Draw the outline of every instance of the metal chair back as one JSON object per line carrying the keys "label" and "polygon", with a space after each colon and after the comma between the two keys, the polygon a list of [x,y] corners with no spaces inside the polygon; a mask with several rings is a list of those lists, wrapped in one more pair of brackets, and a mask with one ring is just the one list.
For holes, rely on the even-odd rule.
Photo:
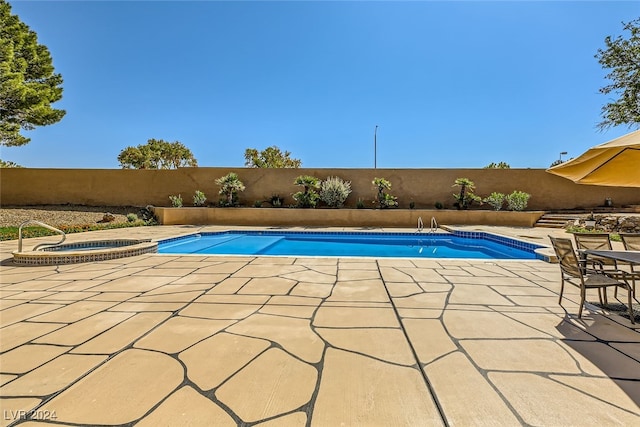
{"label": "metal chair back", "polygon": [[619,233],[621,238],[625,249],[635,251],[640,251],[640,233]]}
{"label": "metal chair back", "polygon": [[[609,233],[574,233],[577,249],[600,250],[612,250],[612,246]],[[614,266],[617,270],[617,262],[611,259],[599,257],[591,257],[591,259],[598,260],[602,265],[609,266]]]}
{"label": "metal chair back", "polygon": [[562,238],[555,238],[550,236],[551,242],[559,262],[561,271],[566,275],[575,278],[583,279],[583,273],[578,258],[574,250],[572,242],[570,239]]}

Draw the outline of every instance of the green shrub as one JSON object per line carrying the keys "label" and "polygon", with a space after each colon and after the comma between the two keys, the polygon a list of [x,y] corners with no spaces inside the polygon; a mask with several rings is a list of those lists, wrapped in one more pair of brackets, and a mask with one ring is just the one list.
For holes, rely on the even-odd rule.
{"label": "green shrub", "polygon": [[295,179],[294,184],[303,187],[304,191],[297,192],[292,196],[297,203],[297,207],[304,208],[315,208],[320,197],[318,193],[314,190],[320,187],[320,180],[314,176],[302,175],[304,176],[299,176]]}
{"label": "green shrub", "polygon": [[220,200],[220,205],[225,207],[236,206],[238,205],[238,193],[244,191],[246,187],[239,178],[236,173],[231,172],[226,175],[215,180],[215,183],[220,186],[219,194],[226,196]]}
{"label": "green shrub", "polygon": [[410,209],[414,209],[415,207],[415,203],[412,199],[412,201],[410,201],[409,206]]}
{"label": "green shrub", "polygon": [[351,192],[351,183],[348,181],[344,181],[338,177],[329,177],[321,183],[319,196],[321,200],[329,206],[332,207],[338,208],[343,206],[345,201]]}
{"label": "green shrub", "polygon": [[506,196],[502,193],[496,192],[492,192],[488,197],[483,200],[486,204],[487,203],[492,206],[495,211],[499,211],[502,207]]}
{"label": "green shrub", "polygon": [[439,201],[437,201],[436,203],[435,201],[434,207],[437,209],[443,209],[444,207],[443,203]]}
{"label": "green shrub", "polygon": [[134,213],[128,213],[126,216],[128,222],[134,222],[138,220],[138,216]]}
{"label": "green shrub", "polygon": [[505,197],[507,205],[507,209],[513,211],[520,211],[524,210],[527,206],[529,198],[530,198],[530,194],[520,191],[515,190],[510,194]]}
{"label": "green shrub", "polygon": [[366,206],[365,205],[364,201],[360,198],[359,197],[356,204],[356,208],[358,209],[362,209]]}
{"label": "green shrub", "polygon": [[205,195],[202,191],[198,190],[196,190],[194,195],[193,198],[193,205],[197,207],[201,207],[204,206],[207,199]]}
{"label": "green shrub", "polygon": [[260,208],[262,207],[262,203],[264,203],[260,200],[256,200],[255,202],[254,200],[254,207],[256,208]]}
{"label": "green shrub", "polygon": [[373,203],[378,203],[380,209],[394,207],[398,206],[397,198],[385,192],[391,189],[391,183],[387,180],[383,178],[379,178],[375,177],[372,183],[376,188],[377,192],[376,200],[373,201]]}
{"label": "green shrub", "polygon": [[170,195],[169,198],[171,202],[172,206],[172,207],[179,208],[183,206],[183,203],[181,195],[180,194],[176,196],[174,195]]}

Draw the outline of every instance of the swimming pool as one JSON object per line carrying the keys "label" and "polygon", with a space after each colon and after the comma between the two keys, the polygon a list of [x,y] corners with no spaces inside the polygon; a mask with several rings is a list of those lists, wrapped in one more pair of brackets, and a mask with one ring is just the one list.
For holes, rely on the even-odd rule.
{"label": "swimming pool", "polygon": [[234,255],[327,256],[384,257],[496,259],[536,259],[535,249],[539,246],[485,233],[468,232],[448,233],[412,233],[306,232],[250,231],[229,231],[197,234],[159,241],[158,253],[165,254]]}

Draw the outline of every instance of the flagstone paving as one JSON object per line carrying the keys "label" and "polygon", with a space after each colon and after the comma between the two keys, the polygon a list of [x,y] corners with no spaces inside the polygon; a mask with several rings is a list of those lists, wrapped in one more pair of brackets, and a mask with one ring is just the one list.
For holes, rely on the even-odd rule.
{"label": "flagstone paving", "polygon": [[[14,425],[267,426],[318,426],[621,425],[640,425],[640,327],[619,316],[587,306],[581,319],[577,319],[577,289],[566,289],[562,307],[558,304],[559,266],[541,261],[230,257],[148,255],[96,263],[42,267],[16,267],[9,261],[16,242],[0,243],[0,426]],[[194,227],[155,227],[127,230],[131,238],[162,238],[193,231]],[[69,241],[116,237],[120,230],[69,235]]]}

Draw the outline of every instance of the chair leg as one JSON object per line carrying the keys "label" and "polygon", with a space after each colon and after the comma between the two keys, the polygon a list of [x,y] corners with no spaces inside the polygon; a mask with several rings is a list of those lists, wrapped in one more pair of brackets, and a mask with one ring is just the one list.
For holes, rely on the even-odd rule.
{"label": "chair leg", "polygon": [[581,288],[581,293],[580,291],[581,297],[580,305],[579,309],[579,313],[578,318],[581,318],[582,313],[586,297],[586,288],[582,287]]}
{"label": "chair leg", "polygon": [[[607,289],[608,288],[604,287],[600,289],[602,289],[604,303],[605,307],[608,303],[607,296]],[[617,287],[615,287],[616,291],[617,293]]]}
{"label": "chair leg", "polygon": [[628,308],[629,312],[630,320],[632,324],[635,324],[635,322],[632,303],[632,290],[631,286],[627,283],[628,303]]}
{"label": "chair leg", "polygon": [[561,286],[559,298],[559,305],[561,305],[563,293],[564,287],[564,277],[561,277]]}

